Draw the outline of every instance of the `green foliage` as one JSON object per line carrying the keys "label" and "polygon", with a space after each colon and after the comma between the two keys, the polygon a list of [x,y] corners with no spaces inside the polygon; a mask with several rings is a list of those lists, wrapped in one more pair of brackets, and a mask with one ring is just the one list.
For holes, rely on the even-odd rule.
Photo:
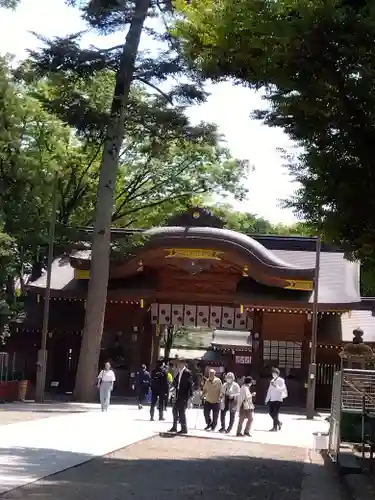
{"label": "green foliage", "polygon": [[373,172],[372,147],[375,137],[375,93],[374,89],[375,61],[372,47],[375,34],[375,5],[370,1],[353,2],[345,0],[311,1],[289,0],[274,2],[263,0],[207,0],[184,7],[185,19],[176,27],[185,44],[185,50],[204,76],[216,79],[231,78],[256,89],[262,88],[270,105],[268,110],[255,113],[257,118],[272,126],[280,126],[303,147],[304,151],[299,157],[289,159],[289,167],[301,187],[287,204],[328,239],[346,247],[355,256],[373,260],[375,247],[375,219],[373,201],[375,182]]}
{"label": "green foliage", "polygon": [[115,259],[117,258],[121,261],[124,257],[125,254],[128,258],[134,256],[139,248],[144,246],[147,243],[148,239],[147,235],[146,235],[141,232],[132,234],[124,238],[119,239],[116,241],[112,241],[111,246],[111,259]]}
{"label": "green foliage", "polygon": [[181,347],[187,347],[194,348],[199,346],[199,332],[192,332],[192,330],[182,326],[181,327],[174,326],[170,327],[166,327],[163,332],[161,340],[161,346],[164,347],[164,359],[170,359],[170,355],[172,348],[176,346]]}
{"label": "green foliage", "polygon": [[222,204],[211,208],[212,212],[216,215],[222,218],[225,222],[225,227],[232,230],[244,233],[249,235],[254,234],[268,234],[283,235],[310,236],[314,234],[314,230],[308,227],[308,225],[304,223],[299,223],[289,226],[281,224],[274,224],[264,218],[256,216],[255,214],[243,212],[237,212],[229,205]]}
{"label": "green foliage", "polygon": [[0,0],[0,8],[15,9],[18,5],[20,2],[20,0]]}
{"label": "green foliage", "polygon": [[[143,88],[133,87],[127,107],[128,119],[125,125],[125,136],[119,159],[119,169],[116,196],[116,209],[113,215],[113,223],[118,226],[146,227],[154,223],[154,215],[159,205],[165,205],[165,214],[173,207],[184,208],[191,202],[192,197],[214,192],[218,195],[232,194],[238,199],[243,199],[247,192],[242,182],[251,170],[248,162],[232,158],[229,151],[220,144],[221,138],[215,125],[204,122],[192,127],[185,114],[185,106],[172,105],[160,96],[147,94]],[[43,103],[43,108],[55,114],[76,130],[81,141],[99,157],[102,151],[106,127],[109,121],[111,94],[114,83],[112,74],[108,71],[97,74],[94,79],[77,81],[74,86],[56,75],[49,80],[38,81],[27,63],[17,71],[18,78],[30,86],[30,94]],[[96,180],[97,174],[89,178]]]}

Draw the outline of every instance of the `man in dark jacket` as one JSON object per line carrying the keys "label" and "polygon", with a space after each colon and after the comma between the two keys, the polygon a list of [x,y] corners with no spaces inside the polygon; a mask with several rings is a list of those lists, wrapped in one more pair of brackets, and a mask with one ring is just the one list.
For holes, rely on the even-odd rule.
{"label": "man in dark jacket", "polygon": [[151,421],[155,420],[154,419],[155,407],[158,401],[159,420],[164,420],[163,414],[168,396],[169,389],[168,378],[168,374],[163,362],[159,360],[155,369],[151,373],[151,388],[152,394],[151,398],[150,417]]}
{"label": "man in dark jacket", "polygon": [[138,404],[138,409],[142,409],[145,400],[150,389],[151,379],[150,373],[146,370],[146,365],[143,364],[140,371],[138,372],[137,377]]}
{"label": "man in dark jacket", "polygon": [[173,382],[176,393],[176,395],[173,406],[173,425],[169,432],[177,433],[177,425],[180,421],[181,429],[178,434],[187,434],[186,411],[189,399],[193,397],[193,382],[191,373],[187,368],[184,360],[178,359],[178,372]]}

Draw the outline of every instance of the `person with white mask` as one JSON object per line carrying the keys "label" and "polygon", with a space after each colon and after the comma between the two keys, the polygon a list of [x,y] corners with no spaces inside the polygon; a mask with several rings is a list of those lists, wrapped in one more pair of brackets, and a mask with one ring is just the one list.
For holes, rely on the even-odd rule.
{"label": "person with white mask", "polygon": [[[225,381],[222,387],[221,393],[220,406],[221,411],[220,414],[221,424],[220,433],[230,433],[233,427],[236,413],[237,409],[238,399],[240,392],[240,388],[236,381],[233,373],[229,372],[226,376]],[[229,424],[226,429],[226,415],[229,411]]]}
{"label": "person with white mask", "polygon": [[280,372],[278,368],[272,367],[272,379],[270,382],[269,386],[265,400],[265,404],[269,406],[269,414],[273,421],[273,426],[270,432],[276,432],[281,430],[282,424],[279,419],[279,415],[280,409],[284,400],[288,395],[288,393],[285,381],[281,376],[280,378]]}

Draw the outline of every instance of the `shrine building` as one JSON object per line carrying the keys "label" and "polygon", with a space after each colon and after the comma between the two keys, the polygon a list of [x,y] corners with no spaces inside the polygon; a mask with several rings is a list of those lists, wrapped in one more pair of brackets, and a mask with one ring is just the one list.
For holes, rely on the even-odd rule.
{"label": "shrine building", "polygon": [[[268,383],[271,366],[278,366],[287,379],[290,405],[304,405],[312,332],[312,312],[316,251],[315,239],[293,236],[246,235],[223,228],[225,223],[205,209],[194,209],[189,212],[173,218],[166,227],[156,227],[145,231],[113,230],[112,239],[119,241],[135,237],[142,240],[131,248],[118,244],[111,260],[106,311],[100,363],[110,359],[118,375],[116,391],[119,395],[127,394],[132,376],[142,362],[152,367],[163,352],[161,342],[165,328],[185,328],[189,333],[189,343],[177,339],[171,353],[172,358],[178,355],[192,359],[202,366],[216,366],[219,371],[233,371],[239,377],[249,374],[256,378],[261,395]],[[317,407],[329,406],[333,374],[339,364],[338,352],[342,344],[351,340],[353,328],[360,327],[365,331],[364,342],[375,342],[375,323],[370,302],[366,305],[359,294],[360,263],[346,260],[342,250],[323,243],[321,251],[318,299]],[[73,391],[85,313],[85,304],[90,276],[90,250],[82,248],[54,261],[52,269],[48,351],[47,386],[57,387],[63,392]],[[40,347],[46,274],[28,285],[26,317],[9,340],[7,349],[17,352],[17,362],[29,379],[35,378],[36,352]],[[371,330],[371,338],[367,337],[366,330]]]}

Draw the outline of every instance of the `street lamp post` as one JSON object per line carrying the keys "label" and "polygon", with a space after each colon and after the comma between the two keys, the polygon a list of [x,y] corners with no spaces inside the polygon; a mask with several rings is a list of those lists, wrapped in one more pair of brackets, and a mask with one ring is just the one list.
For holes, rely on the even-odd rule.
{"label": "street lamp post", "polygon": [[319,235],[316,240],[316,255],[314,281],[313,301],[312,316],[312,333],[310,345],[310,361],[308,373],[307,394],[306,415],[308,419],[313,419],[315,414],[315,403],[316,381],[316,366],[317,342],[318,320],[318,302],[319,284],[320,266],[321,244],[321,239]]}
{"label": "street lamp post", "polygon": [[47,265],[46,284],[44,300],[41,346],[38,352],[37,367],[36,394],[36,401],[39,403],[43,403],[45,390],[47,367],[47,344],[49,320],[51,282],[52,268],[54,253],[54,242],[56,222],[57,206],[57,176],[55,176],[52,195],[52,209],[49,227],[48,244],[48,256]]}

